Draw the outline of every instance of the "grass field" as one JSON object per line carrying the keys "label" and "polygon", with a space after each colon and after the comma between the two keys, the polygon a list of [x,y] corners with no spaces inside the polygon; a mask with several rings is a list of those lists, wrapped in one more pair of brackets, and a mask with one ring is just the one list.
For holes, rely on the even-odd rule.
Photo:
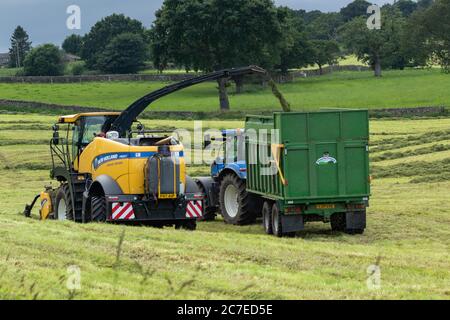
{"label": "grass field", "polygon": [[[450,75],[442,73],[438,70],[422,70],[386,71],[381,79],[374,78],[372,72],[340,72],[325,76],[305,79],[299,79],[292,83],[280,85],[281,90],[295,110],[315,110],[321,108],[384,108],[430,106],[450,106]],[[111,83],[53,84],[0,84],[0,99],[7,99],[35,101],[67,105],[91,106],[122,110],[136,99],[167,84],[154,82],[115,82]],[[216,83],[205,83],[166,97],[158,101],[152,106],[151,110],[164,111],[218,111],[218,96]],[[231,95],[230,99],[232,110],[256,111],[261,110],[279,110],[279,104],[268,88],[264,89],[259,86],[249,86],[243,95],[233,95],[234,89],[230,89]]]}
{"label": "grass field", "polygon": [[[368,213],[368,228],[364,235],[352,236],[331,232],[329,225],[313,223],[295,237],[279,239],[265,235],[260,225],[238,227],[226,225],[221,221],[200,223],[197,231],[191,232],[162,229],[95,224],[84,225],[24,218],[19,214],[27,202],[49,182],[48,174],[49,160],[47,141],[51,135],[50,128],[54,117],[33,115],[0,115],[0,293],[1,299],[211,299],[450,299],[450,202],[446,201],[450,187],[450,154],[437,146],[450,144],[450,119],[406,120],[377,120],[371,122],[372,191],[373,195]],[[77,265],[81,271],[81,290],[72,292],[66,288],[67,267]],[[381,269],[381,288],[373,290],[367,288],[367,267],[377,263]],[[157,120],[144,122],[147,126],[191,128],[192,122]],[[236,121],[220,122],[210,121],[204,127],[240,127],[243,123]],[[190,173],[199,171],[194,167]]]}

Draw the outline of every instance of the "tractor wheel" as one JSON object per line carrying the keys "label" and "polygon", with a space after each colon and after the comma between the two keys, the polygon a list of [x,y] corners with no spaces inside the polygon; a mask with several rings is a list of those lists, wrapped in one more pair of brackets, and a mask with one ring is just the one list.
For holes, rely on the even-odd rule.
{"label": "tractor wheel", "polygon": [[107,218],[107,209],[106,200],[104,196],[93,196],[91,202],[91,221],[96,222],[106,222]]}
{"label": "tractor wheel", "polygon": [[69,186],[67,184],[63,184],[58,190],[57,192],[55,204],[55,210],[54,217],[56,220],[63,221],[67,220],[74,221],[74,215],[72,202],[72,198],[70,192]]}
{"label": "tractor wheel", "polygon": [[246,183],[233,174],[228,174],[221,181],[219,198],[220,206],[220,212],[226,223],[237,225],[244,225],[253,223],[256,219],[256,215],[252,212],[251,208],[252,204],[249,195],[246,190]]}
{"label": "tractor wheel", "polygon": [[270,203],[266,201],[265,201],[262,209],[263,223],[265,231],[268,235],[273,234],[272,221],[272,212],[271,214],[272,209]]}
{"label": "tractor wheel", "polygon": [[[216,208],[212,207],[209,207],[205,205],[204,214],[200,219],[199,217],[199,221],[214,221],[216,218]],[[201,193],[202,193],[206,195],[207,194],[205,189],[203,185],[199,182],[197,182],[197,185]]]}

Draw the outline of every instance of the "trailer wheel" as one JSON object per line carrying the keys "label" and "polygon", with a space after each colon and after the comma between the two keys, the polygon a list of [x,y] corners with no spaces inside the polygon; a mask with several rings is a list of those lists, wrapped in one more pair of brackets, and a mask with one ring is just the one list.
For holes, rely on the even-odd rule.
{"label": "trailer wheel", "polygon": [[263,221],[264,228],[266,233],[270,235],[271,234],[273,234],[272,219],[272,212],[271,214],[272,209],[270,204],[268,203],[270,202],[265,201],[263,205],[262,211]]}
{"label": "trailer wheel", "polygon": [[107,211],[106,198],[103,196],[93,196],[91,200],[91,221],[96,222],[106,222],[107,218]]}
{"label": "trailer wheel", "polygon": [[346,213],[333,213],[335,214],[331,215],[330,219],[332,231],[341,232],[345,232],[346,228]]}
{"label": "trailer wheel", "polygon": [[246,183],[233,174],[229,174],[224,176],[221,182],[219,199],[220,205],[220,211],[225,221],[230,224],[239,225],[244,225],[253,223],[256,219],[256,215],[251,211],[251,203],[249,195],[246,190]]}
{"label": "trailer wheel", "polygon": [[342,232],[353,235],[358,234],[362,234],[364,233],[364,229],[360,228],[354,229],[347,228],[346,214],[345,212],[343,213],[335,213],[331,216],[330,220],[331,224],[331,227],[333,231]]}
{"label": "trailer wheel", "polygon": [[278,237],[282,237],[283,235],[281,219],[280,211],[277,204],[275,203],[272,207],[271,216],[272,214],[272,230],[274,235]]}
{"label": "trailer wheel", "polygon": [[72,221],[74,220],[74,215],[73,211],[72,198],[70,194],[70,190],[68,184],[63,184],[58,190],[55,203],[55,219],[61,221],[69,220]]}

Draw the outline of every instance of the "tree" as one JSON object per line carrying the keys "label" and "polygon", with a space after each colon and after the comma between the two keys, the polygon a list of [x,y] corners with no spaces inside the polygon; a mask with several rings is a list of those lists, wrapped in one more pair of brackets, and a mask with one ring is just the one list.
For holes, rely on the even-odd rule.
{"label": "tree", "polygon": [[372,4],[364,0],[356,0],[351,3],[345,7],[340,10],[340,14],[341,14],[345,22],[347,22],[357,17],[364,16],[367,14],[367,9]]}
{"label": "tree", "polygon": [[417,47],[422,48],[421,52],[425,51],[428,52],[428,56],[433,58],[440,64],[444,71],[450,72],[450,0],[436,0],[431,6],[426,9],[417,12],[412,16],[408,25],[410,32],[410,36],[416,44]]}
{"label": "tree", "polygon": [[318,40],[337,40],[338,36],[338,29],[342,26],[344,22],[341,14],[337,13],[322,13],[309,23],[307,29],[309,35],[311,39]]}
{"label": "tree", "polygon": [[331,65],[337,63],[337,58],[338,60],[340,54],[340,50],[339,46],[337,42],[333,40],[312,40],[313,51],[312,60],[319,66],[320,74],[323,75],[323,66],[327,64]]}
{"label": "tree", "polygon": [[84,38],[84,43],[81,56],[86,62],[87,67],[90,69],[94,69],[99,68],[99,62],[102,57],[103,52],[113,38],[123,33],[130,33],[138,35],[144,38],[145,34],[144,28],[141,22],[124,16],[123,14],[114,14],[107,17],[98,22],[93,26],[88,34]]}
{"label": "tree", "polygon": [[29,37],[27,33],[21,26],[17,26],[12,35],[11,40],[11,48],[9,49],[10,61],[10,67],[15,68],[22,67],[27,53],[31,50],[31,46],[32,42],[29,41]]}
{"label": "tree", "polygon": [[409,0],[400,0],[396,2],[393,4],[394,8],[398,8],[403,15],[407,17],[411,15],[418,7],[418,5],[416,2]]}
{"label": "tree", "polygon": [[62,75],[64,70],[64,66],[62,60],[62,56],[60,51],[58,47],[52,44],[45,44],[32,49],[26,57],[24,63],[24,73],[29,76],[57,76]]}
{"label": "tree", "polygon": [[[284,40],[282,33],[282,27],[278,19],[278,11],[271,0],[165,0],[161,9],[157,11],[152,36],[156,41],[152,44],[153,57],[159,69],[169,60],[190,70],[212,71],[221,69],[252,64],[257,64],[267,68],[271,68],[280,63],[280,42]],[[223,81],[219,81],[219,92],[223,98],[226,93],[226,85]],[[227,99],[222,99],[221,109],[228,109]]]}
{"label": "tree", "polygon": [[146,46],[141,36],[130,33],[124,33],[114,37],[106,47],[104,51],[100,56],[98,64],[101,71],[112,73],[118,73],[122,74],[129,73],[135,73],[141,69],[144,65],[147,52]]}
{"label": "tree", "polygon": [[303,20],[297,15],[295,11],[285,7],[280,7],[278,10],[278,20],[279,20],[282,32],[282,41],[280,41],[280,63],[275,66],[278,69],[283,73],[287,73],[290,68],[298,68],[306,66],[311,63],[312,48],[307,35]]}
{"label": "tree", "polygon": [[83,45],[83,37],[79,35],[72,34],[65,39],[62,45],[62,49],[67,53],[79,56],[81,55],[81,53]]}
{"label": "tree", "polygon": [[425,9],[429,7],[433,4],[434,0],[418,0],[417,3],[418,10],[419,9]]}
{"label": "tree", "polygon": [[367,28],[365,17],[359,17],[354,19],[343,26],[340,31],[342,40],[348,49],[357,56],[359,60],[369,63],[374,68],[375,76],[380,77],[382,70],[382,66],[389,67],[403,68],[408,59],[402,55],[401,47],[402,43],[401,41],[405,26],[405,19],[398,10],[382,10],[383,23],[381,30],[371,30]]}

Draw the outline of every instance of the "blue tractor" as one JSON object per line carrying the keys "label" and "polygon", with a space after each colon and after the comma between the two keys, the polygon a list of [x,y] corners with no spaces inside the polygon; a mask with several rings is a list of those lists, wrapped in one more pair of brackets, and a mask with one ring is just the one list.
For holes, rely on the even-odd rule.
{"label": "blue tractor", "polygon": [[[211,165],[211,177],[200,177],[196,179],[197,184],[206,196],[206,206],[203,220],[214,220],[218,212],[222,216],[226,223],[237,225],[245,225],[253,223],[261,213],[263,204],[261,199],[251,194],[246,191],[247,167],[246,165],[245,140],[244,130],[238,129],[222,131],[222,145],[220,154]],[[212,140],[209,136],[205,136],[205,147],[211,144]]]}

